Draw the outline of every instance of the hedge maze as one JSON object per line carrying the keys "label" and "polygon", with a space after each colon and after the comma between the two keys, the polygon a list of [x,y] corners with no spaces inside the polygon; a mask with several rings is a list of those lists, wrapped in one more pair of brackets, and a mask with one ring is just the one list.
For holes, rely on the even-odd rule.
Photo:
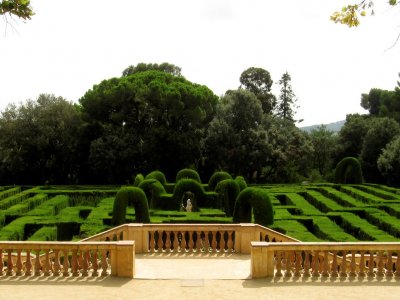
{"label": "hedge maze", "polygon": [[[175,182],[168,182],[162,172],[154,171],[145,176],[141,174],[132,177],[132,184],[127,186],[39,186],[35,187],[15,186],[0,186],[0,240],[80,240],[125,222],[162,223],[214,223],[255,222],[265,225],[302,241],[400,241],[400,189],[374,184],[321,184],[299,185],[248,185],[241,176],[235,178],[224,172],[216,172],[206,183],[202,182],[196,171],[189,169],[183,169],[177,174]],[[188,212],[183,208],[190,197],[193,207],[192,211]]]}

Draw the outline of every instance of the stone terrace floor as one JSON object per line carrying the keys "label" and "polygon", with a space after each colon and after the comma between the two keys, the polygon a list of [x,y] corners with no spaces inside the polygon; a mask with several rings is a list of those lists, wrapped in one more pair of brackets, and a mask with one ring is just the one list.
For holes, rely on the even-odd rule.
{"label": "stone terrace floor", "polygon": [[199,257],[193,255],[153,255],[136,255],[136,279],[128,279],[109,277],[102,278],[80,277],[57,278],[51,277],[0,277],[0,299],[67,299],[71,300],[86,299],[177,299],[298,299],[341,299],[345,300],[350,299],[398,299],[400,294],[400,281],[383,279],[345,280],[328,278],[287,280],[283,278],[276,280],[259,279],[255,280],[249,279],[250,271],[250,255],[225,255],[217,257],[212,255]]}

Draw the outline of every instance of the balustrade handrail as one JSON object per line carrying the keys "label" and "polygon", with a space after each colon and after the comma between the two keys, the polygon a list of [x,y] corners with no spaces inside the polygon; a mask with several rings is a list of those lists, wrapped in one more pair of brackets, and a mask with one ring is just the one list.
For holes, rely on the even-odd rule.
{"label": "balustrade handrail", "polygon": [[377,277],[386,276],[388,279],[394,276],[400,277],[400,242],[360,242],[356,243],[352,242],[318,242],[290,243],[286,242],[280,243],[256,242],[251,242],[251,273],[253,278],[268,277],[297,277],[301,276],[326,277],[353,277],[357,276],[361,278],[365,276],[372,277]]}

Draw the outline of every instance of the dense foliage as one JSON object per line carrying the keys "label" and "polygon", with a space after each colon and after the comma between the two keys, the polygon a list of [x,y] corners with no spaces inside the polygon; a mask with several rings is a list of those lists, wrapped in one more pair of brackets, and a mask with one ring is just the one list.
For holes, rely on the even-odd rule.
{"label": "dense foliage", "polygon": [[361,184],[363,181],[361,166],[359,162],[356,158],[352,157],[347,157],[343,159],[337,164],[335,171],[335,183],[344,184],[348,183],[355,184]]}

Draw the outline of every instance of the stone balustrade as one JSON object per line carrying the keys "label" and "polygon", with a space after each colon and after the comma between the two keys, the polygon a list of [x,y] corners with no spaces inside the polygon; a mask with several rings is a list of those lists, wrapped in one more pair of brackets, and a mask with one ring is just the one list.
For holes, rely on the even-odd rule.
{"label": "stone balustrade", "polygon": [[400,252],[400,243],[372,243],[368,242],[352,243],[286,243],[251,242],[251,274],[252,278],[270,277],[284,277],[288,278],[303,277],[340,277],[344,278],[365,277],[385,277],[390,278],[394,276],[400,279],[400,259],[398,259]]}
{"label": "stone balustrade", "polygon": [[83,240],[84,241],[100,241],[135,240],[135,245],[136,253],[233,253],[250,254],[250,241],[257,241],[284,242],[300,242],[294,239],[268,228],[255,224],[149,224],[135,224],[125,224]]}
{"label": "stone balustrade", "polygon": [[133,278],[135,273],[135,243],[132,241],[108,242],[11,242],[0,242],[0,275],[35,276],[82,276],[105,276],[111,274],[112,276]]}

